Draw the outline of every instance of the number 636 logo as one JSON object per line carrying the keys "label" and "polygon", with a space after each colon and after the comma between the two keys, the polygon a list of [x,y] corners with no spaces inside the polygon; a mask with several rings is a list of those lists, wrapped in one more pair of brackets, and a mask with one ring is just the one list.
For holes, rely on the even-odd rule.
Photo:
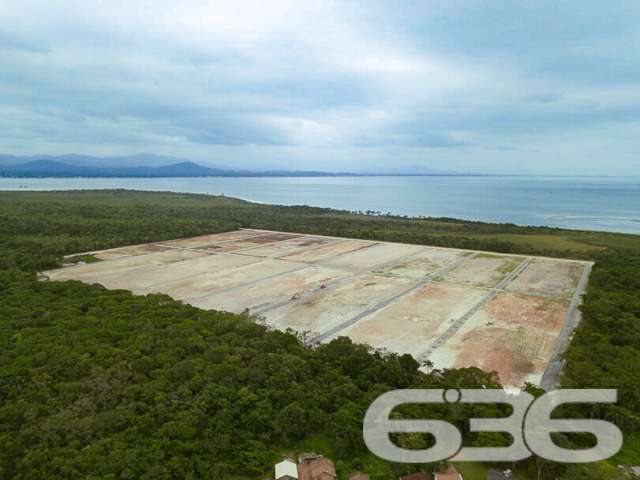
{"label": "number 636 logo", "polygon": [[[589,463],[606,459],[616,454],[622,446],[623,438],[621,431],[614,425],[603,420],[583,419],[552,419],[551,414],[556,407],[570,403],[616,403],[618,391],[610,389],[568,389],[551,391],[537,398],[526,392],[513,395],[503,390],[487,390],[465,389],[458,390],[428,389],[390,391],[377,398],[366,412],[363,427],[364,440],[370,451],[380,457],[390,461],[402,463],[430,463],[448,459],[454,461],[499,462],[524,460],[534,454],[551,461],[570,463]],[[403,404],[439,404],[456,402],[471,404],[480,403],[507,404],[512,406],[513,412],[509,417],[495,418],[469,418],[471,432],[504,432],[512,435],[513,441],[509,447],[462,447],[462,437],[460,431],[452,424],[439,420],[402,420],[389,418],[393,409]],[[553,432],[588,432],[597,439],[596,445],[587,449],[574,450],[559,447],[550,438]],[[406,433],[411,432],[430,433],[435,439],[435,443],[431,448],[420,450],[410,450],[398,447],[389,438],[389,433]]]}

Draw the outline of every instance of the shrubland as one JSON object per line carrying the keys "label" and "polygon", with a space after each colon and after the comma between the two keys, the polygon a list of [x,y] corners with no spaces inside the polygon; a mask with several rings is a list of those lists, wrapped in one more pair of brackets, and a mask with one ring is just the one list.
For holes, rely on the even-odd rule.
{"label": "shrubland", "polygon": [[[260,205],[224,197],[128,191],[0,193],[0,478],[39,479],[85,478],[96,479],[260,478],[282,454],[316,448],[334,459],[342,475],[361,469],[382,480],[426,466],[393,465],[369,455],[362,441],[361,424],[364,411],[378,394],[396,388],[499,387],[496,375],[475,369],[420,372],[414,358],[376,351],[342,338],[314,349],[305,348],[295,333],[268,330],[246,315],[201,310],[160,295],[135,296],[129,292],[74,282],[39,282],[36,272],[60,265],[61,256],[98,249],[212,233],[246,227],[478,249],[592,259],[596,261],[582,309],[584,317],[567,352],[562,386],[574,388],[618,388],[620,401],[614,406],[575,407],[567,413],[610,419],[623,428],[628,442],[620,457],[625,463],[639,463],[640,361],[640,242],[639,236],[489,224],[448,219],[415,219],[312,208]],[[620,475],[612,463],[577,468],[531,459],[516,466],[525,477],[585,479]],[[427,414],[449,420],[467,431],[466,417],[507,414],[503,406],[479,406],[453,411],[432,407]],[[397,442],[413,449],[428,446],[431,439],[413,435],[398,437]],[[466,434],[468,444],[483,444],[488,438]],[[428,412],[409,408],[400,415],[420,415]]]}

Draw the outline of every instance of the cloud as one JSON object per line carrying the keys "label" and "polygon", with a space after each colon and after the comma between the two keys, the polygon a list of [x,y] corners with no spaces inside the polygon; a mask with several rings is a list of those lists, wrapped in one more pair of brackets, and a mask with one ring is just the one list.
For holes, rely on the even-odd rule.
{"label": "cloud", "polygon": [[[42,0],[25,0],[0,6],[0,149],[10,153],[80,153],[127,154],[145,150],[202,160],[214,159],[243,167],[383,169],[392,158],[396,167],[424,162],[426,168],[505,172],[525,170],[547,173],[572,171],[580,159],[586,172],[600,170],[598,157],[583,163],[595,151],[608,152],[606,162],[612,173],[640,172],[628,158],[639,149],[637,136],[640,107],[640,4],[633,2],[541,2],[514,4],[496,1],[404,2],[392,8],[387,2],[297,2],[288,0],[217,2],[191,0],[181,3],[142,0],[90,3],[73,0],[58,5]],[[598,148],[584,138],[598,139]]]}
{"label": "cloud", "polygon": [[49,52],[48,48],[44,46],[28,40],[24,40],[10,35],[0,30],[0,50],[14,50],[32,53],[45,54]]}

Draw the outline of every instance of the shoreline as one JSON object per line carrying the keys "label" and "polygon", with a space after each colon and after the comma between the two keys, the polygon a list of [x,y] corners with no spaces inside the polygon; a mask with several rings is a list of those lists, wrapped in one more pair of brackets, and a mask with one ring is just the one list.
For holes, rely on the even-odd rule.
{"label": "shoreline", "polygon": [[[266,178],[223,177],[113,178],[57,178],[0,179],[0,191],[37,192],[118,190],[167,192],[202,195],[220,195],[263,205],[306,206],[331,209],[353,213],[375,212],[374,217],[390,216],[399,218],[452,219],[491,224],[511,224],[526,227],[617,233],[638,236],[640,232],[640,211],[633,207],[640,188],[634,181],[609,179],[595,183],[584,181],[569,182],[560,180],[550,183],[542,180],[502,181],[496,179],[483,182],[487,177],[477,177],[473,180],[456,177],[397,177],[387,185],[376,181],[374,176],[351,182],[344,177]],[[598,199],[599,204],[588,210],[582,207],[594,198]],[[582,197],[578,202],[567,197],[578,190]]]}

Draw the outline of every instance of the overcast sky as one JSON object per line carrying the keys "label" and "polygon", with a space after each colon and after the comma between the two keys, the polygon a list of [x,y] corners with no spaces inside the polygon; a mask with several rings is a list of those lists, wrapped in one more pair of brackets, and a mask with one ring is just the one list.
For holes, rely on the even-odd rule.
{"label": "overcast sky", "polygon": [[429,169],[487,173],[640,174],[640,1],[451,1],[382,2],[242,1],[55,1],[5,0],[0,3],[0,153],[113,155],[151,152],[243,168],[283,168],[368,171]]}

